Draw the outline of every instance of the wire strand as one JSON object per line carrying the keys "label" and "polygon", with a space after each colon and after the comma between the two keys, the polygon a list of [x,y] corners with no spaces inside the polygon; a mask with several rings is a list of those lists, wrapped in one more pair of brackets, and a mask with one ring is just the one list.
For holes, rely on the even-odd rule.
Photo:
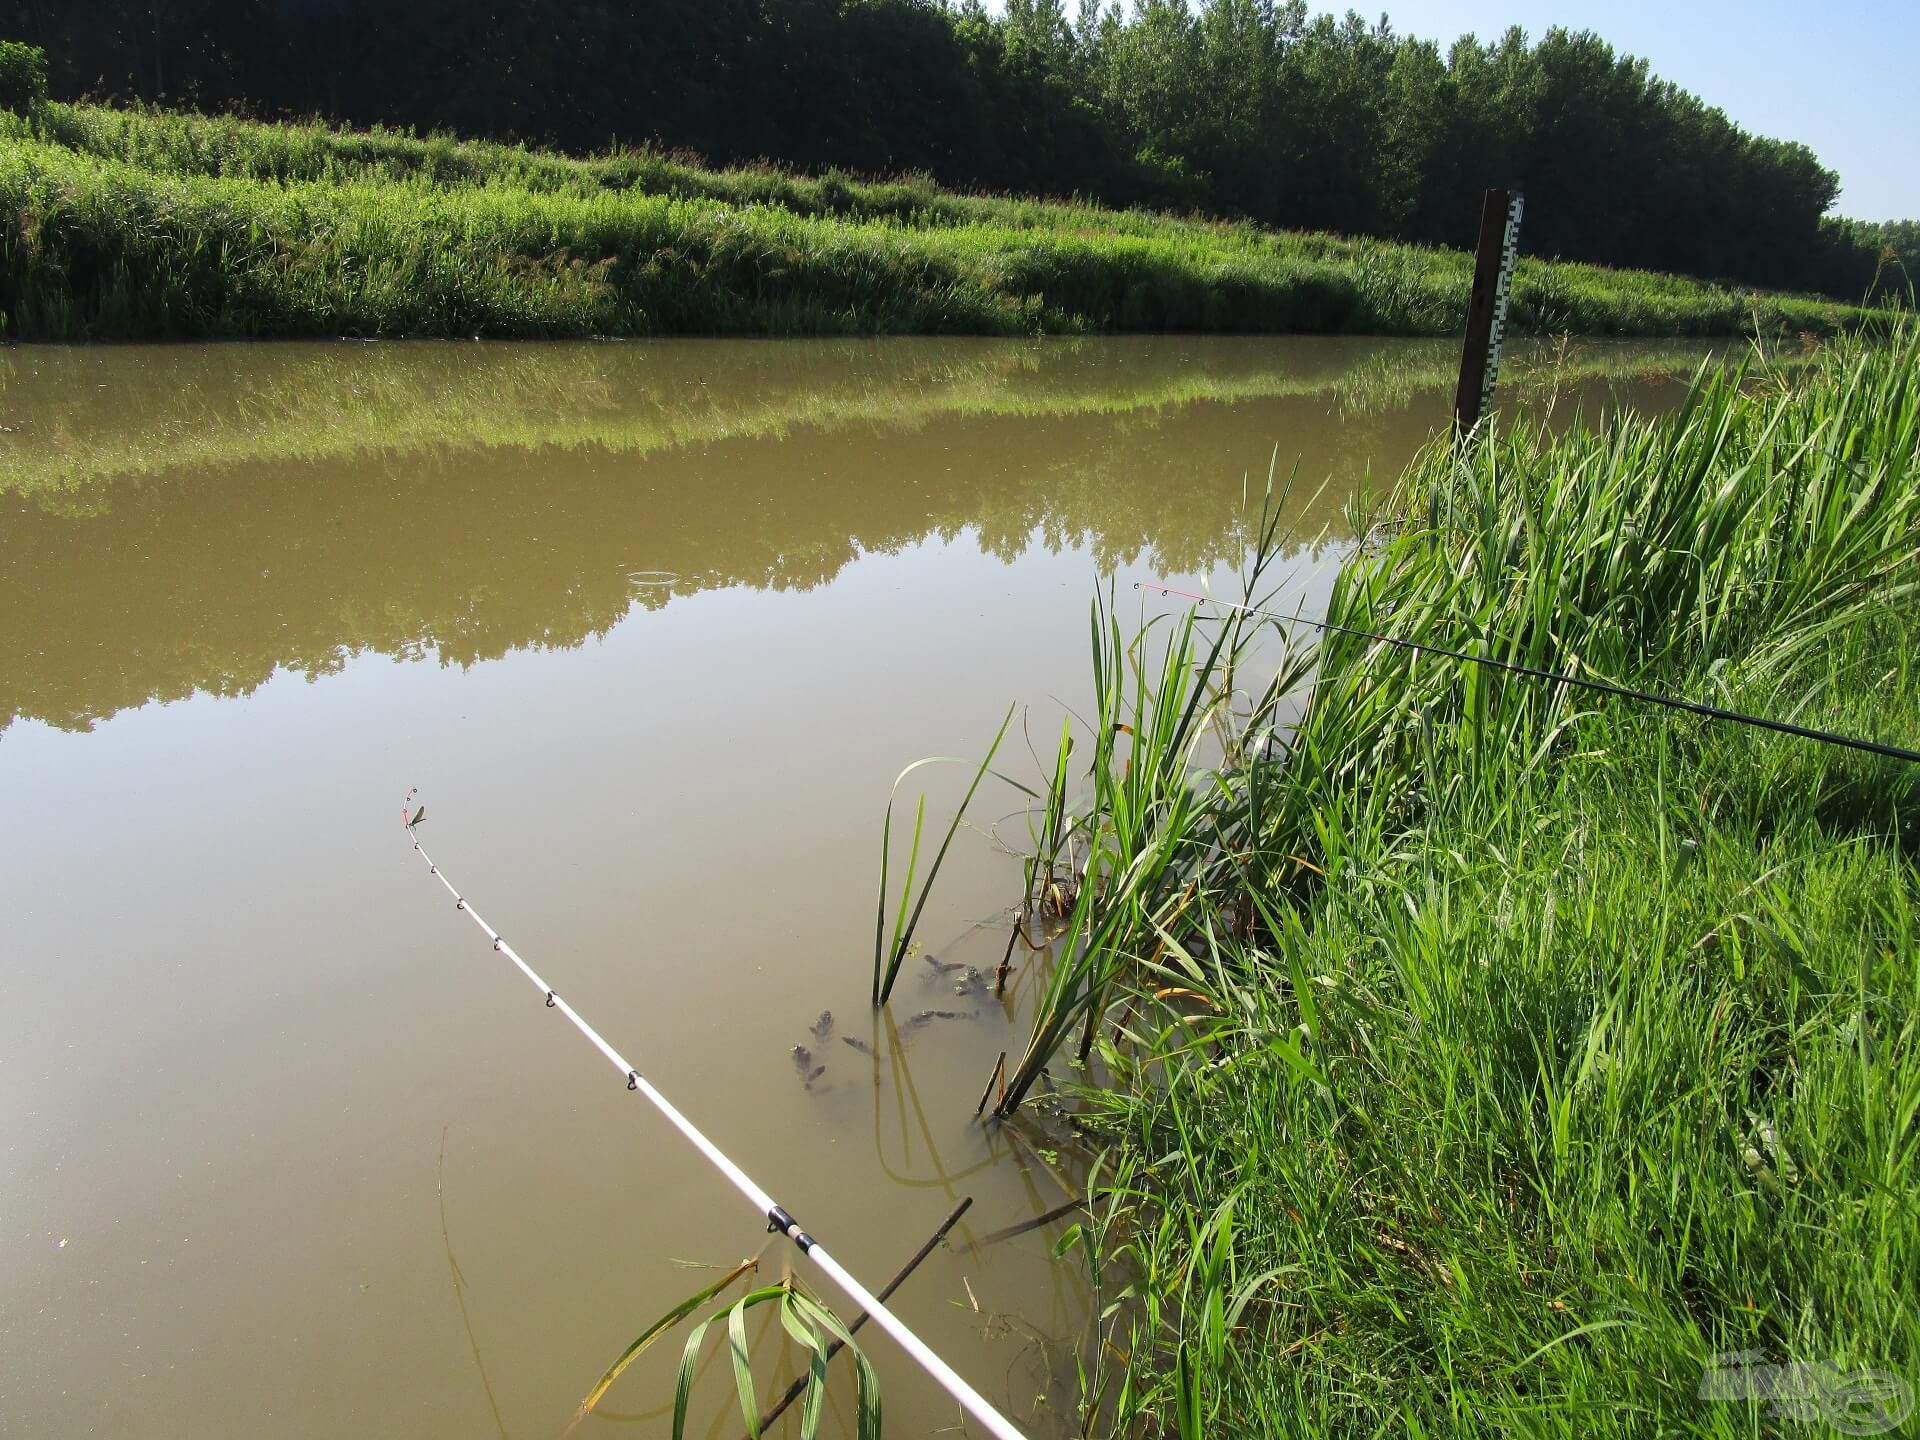
{"label": "wire strand", "polygon": [[630,1090],[642,1095],[768,1220],[769,1228],[784,1234],[918,1363],[953,1398],[999,1440],[1025,1440],[1025,1436],[813,1238],[746,1173],[710,1140],[559,994],[478,913],[432,860],[410,824],[407,829],[414,848],[465,914],[488,936],[494,950],[506,956],[545,998],[545,1004],[562,1014],[621,1074]]}
{"label": "wire strand", "polygon": [[1162,596],[1178,596],[1234,611],[1337,633],[1562,684],[1825,743],[1911,763],[1920,763],[1920,752],[1904,748],[1624,686],[1382,634],[1297,614],[1286,615],[1165,585],[1159,581],[1133,582],[1136,590],[1158,591]]}

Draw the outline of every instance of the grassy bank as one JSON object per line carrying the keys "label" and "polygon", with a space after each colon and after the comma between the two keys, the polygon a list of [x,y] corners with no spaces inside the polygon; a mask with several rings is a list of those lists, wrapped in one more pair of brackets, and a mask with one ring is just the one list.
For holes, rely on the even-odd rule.
{"label": "grassy bank", "polygon": [[[1056,1065],[1086,1035],[1117,1082],[1088,1096],[1095,1215],[1076,1233],[1108,1308],[1086,1364],[1088,1402],[1120,1434],[1755,1434],[1765,1400],[1697,1398],[1710,1357],[1732,1351],[1912,1377],[1920,1354],[1913,1169],[1920,1146],[1920,768],[1606,699],[1345,636],[1293,658],[1274,690],[1245,699],[1246,673],[1272,633],[1187,624],[1122,643],[1117,627],[1098,627],[1091,781],[1080,787],[1063,761],[1037,827],[1036,870],[1063,878],[1052,973],[1028,1061]],[[1331,619],[1920,748],[1913,597],[1920,584],[1920,339],[1911,328],[1888,348],[1836,347],[1806,372],[1757,389],[1711,379],[1676,417],[1559,438],[1512,431],[1461,458],[1437,448],[1411,469],[1334,590]],[[1821,1413],[1871,1419],[1862,1386]],[[1231,763],[1198,792],[1192,781],[1222,744]]]}
{"label": "grassy bank", "polygon": [[[0,112],[0,308],[10,337],[369,336],[964,333],[1011,334],[1160,330],[1449,335],[1462,326],[1470,259],[1459,252],[1051,203],[953,195],[920,181],[865,183],[756,169],[709,171],[645,152],[578,160],[506,146],[47,104],[28,117]],[[1857,323],[1864,312],[1818,299],[1744,292],[1666,276],[1527,260],[1515,280],[1514,323],[1522,331],[1657,337],[1835,330]]]}

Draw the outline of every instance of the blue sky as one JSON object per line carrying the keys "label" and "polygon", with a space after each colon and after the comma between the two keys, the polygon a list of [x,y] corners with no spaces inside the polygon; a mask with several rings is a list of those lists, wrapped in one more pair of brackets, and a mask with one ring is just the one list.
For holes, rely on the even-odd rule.
{"label": "blue sky", "polygon": [[1372,0],[1354,6],[1371,20],[1384,8],[1397,31],[1447,42],[1468,31],[1490,40],[1517,22],[1535,37],[1554,25],[1594,30],[1618,49],[1647,58],[1655,73],[1701,96],[1751,132],[1807,143],[1844,185],[1835,212],[1868,220],[1920,218],[1920,167],[1913,163],[1916,126],[1920,121],[1920,0],[1804,0],[1794,5],[1776,0],[1426,0]]}
{"label": "blue sky", "polygon": [[1618,49],[1648,58],[1654,72],[1703,97],[1750,131],[1806,143],[1843,181],[1836,212],[1868,220],[1920,218],[1920,171],[1913,163],[1916,122],[1920,122],[1920,0],[1839,0],[1794,4],[1769,0],[1455,0],[1394,0],[1385,8],[1397,31],[1445,40],[1470,30],[1486,40],[1516,22],[1536,36],[1554,24],[1595,30]]}

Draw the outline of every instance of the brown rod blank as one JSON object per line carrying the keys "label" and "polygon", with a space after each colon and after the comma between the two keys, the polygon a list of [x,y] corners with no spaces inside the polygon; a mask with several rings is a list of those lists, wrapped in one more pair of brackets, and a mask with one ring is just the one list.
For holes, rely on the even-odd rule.
{"label": "brown rod blank", "polygon": [[1011,958],[1016,940],[1020,938],[1022,932],[1023,916],[1016,914],[1003,957],[996,974],[995,991],[996,997],[1003,996],[1011,964]]}
{"label": "brown rod blank", "polygon": [[967,1248],[971,1252],[977,1252],[989,1246],[1041,1228],[1072,1213],[1086,1209],[1086,1200],[1077,1198],[1068,1200],[1038,1215],[994,1231],[971,1243]]}
{"label": "brown rod blank", "polygon": [[981,1114],[989,1097],[993,1094],[996,1082],[1003,1076],[1007,1052],[1002,1050],[993,1070],[990,1074],[976,1107],[976,1117]]}

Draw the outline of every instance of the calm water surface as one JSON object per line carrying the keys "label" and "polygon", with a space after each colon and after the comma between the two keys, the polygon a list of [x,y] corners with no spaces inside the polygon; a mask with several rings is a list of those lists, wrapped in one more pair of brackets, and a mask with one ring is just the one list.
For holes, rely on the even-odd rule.
{"label": "calm water surface", "polygon": [[[1001,1003],[916,956],[880,1021],[867,1008],[879,821],[893,774],[923,754],[978,755],[1013,700],[1045,737],[1086,690],[1086,609],[1097,582],[1167,575],[1226,582],[1244,546],[1243,485],[1297,467],[1292,597],[1313,605],[1348,543],[1342,505],[1370,471],[1388,481],[1447,413],[1452,347],[1367,341],[1140,339],[1042,345],[978,342],[41,348],[0,352],[0,986],[0,1435],[551,1437],[621,1346],[704,1275],[761,1248],[763,1226],[525,985],[424,875],[396,823],[402,795],[419,786],[435,858],[558,988],[870,1284],[885,1279],[963,1194],[973,1211],[897,1299],[910,1324],[1039,1436],[1069,1418],[1086,1297],[1076,1270],[1048,1259],[1054,1227],[976,1251],[964,1244],[1059,1202],[1048,1167],[970,1117],[995,1054],[1021,1041],[1024,987]],[[993,968],[1018,882],[1016,795],[982,792],[921,929],[935,960]],[[1616,348],[1508,372],[1536,413],[1671,403],[1694,353]],[[581,1435],[664,1435],[677,1339],[632,1371]],[[874,1335],[893,1434],[952,1429],[957,1413]],[[723,1361],[696,1392],[702,1434],[738,1433]],[[932,777],[929,814],[949,814],[966,776]],[[782,1360],[776,1329],[757,1350],[770,1391]],[[849,1376],[838,1377],[833,1424],[851,1434]],[[805,1086],[792,1046],[826,1070]]]}

